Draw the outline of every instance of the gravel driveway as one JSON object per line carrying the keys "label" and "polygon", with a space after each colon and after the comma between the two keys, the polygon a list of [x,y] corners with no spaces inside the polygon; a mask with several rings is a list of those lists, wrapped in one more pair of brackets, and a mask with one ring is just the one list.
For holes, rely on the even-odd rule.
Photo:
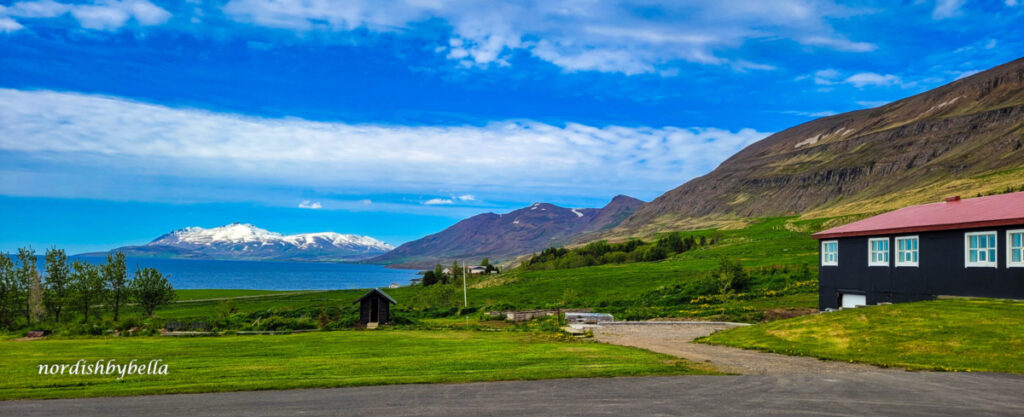
{"label": "gravel driveway", "polygon": [[694,339],[708,335],[715,331],[736,327],[735,325],[717,323],[699,324],[668,323],[660,324],[627,325],[623,324],[601,326],[593,329],[595,339],[602,342],[645,349],[675,356],[695,362],[709,363],[723,372],[748,375],[821,374],[847,372],[886,371],[886,369],[869,365],[820,360],[815,358],[791,356],[720,346],[692,343]]}

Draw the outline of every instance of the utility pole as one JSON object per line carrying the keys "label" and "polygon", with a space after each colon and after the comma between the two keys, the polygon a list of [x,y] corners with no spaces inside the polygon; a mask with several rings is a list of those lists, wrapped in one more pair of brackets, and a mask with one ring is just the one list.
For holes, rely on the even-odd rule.
{"label": "utility pole", "polygon": [[464,266],[463,264],[464,270],[463,276],[464,292],[464,307],[468,307],[467,287],[466,286],[466,276],[468,272],[468,264],[465,263],[466,261],[464,260]]}

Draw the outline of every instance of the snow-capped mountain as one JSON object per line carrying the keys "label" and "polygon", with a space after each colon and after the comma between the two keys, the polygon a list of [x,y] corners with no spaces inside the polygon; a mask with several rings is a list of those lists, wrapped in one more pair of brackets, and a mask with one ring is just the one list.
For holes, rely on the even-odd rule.
{"label": "snow-capped mountain", "polygon": [[130,256],[163,257],[207,259],[283,260],[310,260],[314,261],[359,260],[379,255],[394,248],[390,245],[368,236],[328,232],[285,235],[259,228],[250,224],[234,223],[227,225],[208,229],[200,227],[190,227],[173,231],[157,238],[145,245],[118,248],[114,250],[124,252]]}

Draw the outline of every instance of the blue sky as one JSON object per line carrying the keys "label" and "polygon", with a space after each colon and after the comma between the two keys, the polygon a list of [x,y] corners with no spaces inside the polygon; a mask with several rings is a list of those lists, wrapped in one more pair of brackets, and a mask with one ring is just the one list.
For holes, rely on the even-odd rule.
{"label": "blue sky", "polygon": [[961,1],[843,2],[802,0],[705,2],[701,1],[569,1],[557,2],[244,0],[204,1],[0,1],[0,250],[57,245],[78,252],[142,243],[174,228],[247,222],[282,233],[325,231],[366,234],[397,244],[437,231],[466,216],[488,211],[503,212],[541,200],[571,207],[596,207],[620,193],[648,200],[714,168],[732,153],[772,133],[821,116],[882,105],[1020,57],[1024,47],[1024,5],[1015,0]]}

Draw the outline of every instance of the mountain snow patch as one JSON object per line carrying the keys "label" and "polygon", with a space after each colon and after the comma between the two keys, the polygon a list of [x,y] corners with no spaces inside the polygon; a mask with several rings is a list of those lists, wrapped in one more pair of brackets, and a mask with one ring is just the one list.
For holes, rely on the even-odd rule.
{"label": "mountain snow patch", "polygon": [[227,225],[208,229],[200,227],[190,227],[174,231],[158,238],[147,245],[150,246],[208,246],[230,244],[253,244],[258,246],[275,245],[287,247],[291,246],[301,249],[339,247],[363,247],[367,249],[385,250],[392,250],[393,246],[368,236],[327,232],[285,235],[259,228],[250,224],[234,223]]}
{"label": "mountain snow patch", "polygon": [[822,136],[823,135],[819,134],[811,138],[808,138],[798,143],[793,147],[798,148],[805,145],[812,145],[818,142]]}

